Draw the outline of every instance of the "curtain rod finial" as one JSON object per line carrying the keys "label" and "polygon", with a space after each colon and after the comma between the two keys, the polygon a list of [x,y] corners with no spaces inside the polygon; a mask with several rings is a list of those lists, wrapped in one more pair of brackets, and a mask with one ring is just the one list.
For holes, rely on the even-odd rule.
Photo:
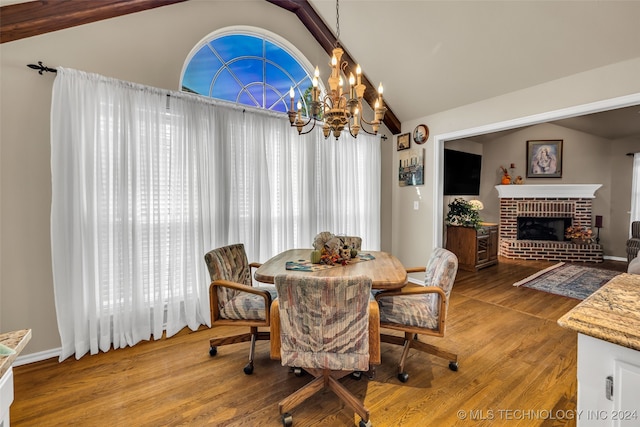
{"label": "curtain rod finial", "polygon": [[43,65],[41,61],[38,61],[38,65],[32,64],[27,64],[28,67],[38,71],[39,75],[43,75],[43,72],[50,72],[57,73],[57,70],[53,68],[48,67],[44,65]]}

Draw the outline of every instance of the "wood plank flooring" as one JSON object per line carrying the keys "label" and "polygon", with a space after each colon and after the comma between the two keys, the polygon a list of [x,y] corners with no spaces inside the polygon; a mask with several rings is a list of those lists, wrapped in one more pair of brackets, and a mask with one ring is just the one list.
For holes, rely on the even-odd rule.
{"label": "wood plank flooring", "polygon": [[[495,426],[574,426],[576,402],[576,334],[557,326],[556,319],[575,306],[579,301],[526,288],[511,286],[514,282],[554,263],[501,259],[499,264],[474,273],[459,271],[452,294],[446,337],[423,340],[459,353],[459,372],[450,371],[447,361],[412,350],[406,365],[409,381],[403,384],[396,379],[396,364],[401,354],[401,347],[382,343],[382,361],[373,380],[345,378],[341,381],[368,405],[373,426]],[[248,343],[219,347],[218,355],[212,358],[208,353],[208,338],[231,333],[233,327],[186,331],[173,337],[60,363],[53,359],[14,368],[15,399],[10,412],[12,426],[241,426],[281,426],[278,410],[279,400],[308,382],[312,376],[297,377],[278,362],[270,360],[268,341],[257,342],[254,375],[246,376],[242,371],[248,356]],[[293,411],[294,426],[355,426],[360,418],[329,391],[323,391]],[[595,266],[623,271],[627,263],[606,261]]]}

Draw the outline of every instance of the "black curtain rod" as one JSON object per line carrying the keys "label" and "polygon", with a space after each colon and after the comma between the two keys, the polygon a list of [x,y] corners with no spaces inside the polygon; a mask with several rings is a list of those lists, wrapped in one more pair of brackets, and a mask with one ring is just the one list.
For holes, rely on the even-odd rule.
{"label": "black curtain rod", "polygon": [[57,71],[55,68],[51,68],[43,65],[41,61],[38,61],[38,65],[32,64],[27,64],[28,67],[38,71],[39,75],[43,75],[43,72],[48,72],[57,73]]}
{"label": "black curtain rod", "polygon": [[636,154],[634,153],[628,153],[625,155],[629,156],[633,156]]}

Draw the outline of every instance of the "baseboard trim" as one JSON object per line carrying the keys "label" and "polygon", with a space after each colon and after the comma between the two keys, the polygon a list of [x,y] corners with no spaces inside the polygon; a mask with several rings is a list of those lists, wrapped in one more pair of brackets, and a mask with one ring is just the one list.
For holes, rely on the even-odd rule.
{"label": "baseboard trim", "polygon": [[607,255],[603,256],[603,259],[607,260],[618,261],[627,262],[627,259],[623,257],[611,256],[605,256]]}
{"label": "baseboard trim", "polygon": [[57,348],[39,352],[27,354],[28,355],[18,356],[13,363],[13,366],[19,366],[42,361],[52,358],[59,358],[61,352],[61,348]]}

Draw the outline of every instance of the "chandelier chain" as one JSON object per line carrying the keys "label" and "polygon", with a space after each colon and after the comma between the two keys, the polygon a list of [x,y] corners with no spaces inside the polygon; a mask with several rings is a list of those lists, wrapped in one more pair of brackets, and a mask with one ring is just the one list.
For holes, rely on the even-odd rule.
{"label": "chandelier chain", "polygon": [[339,14],[339,0],[337,0],[336,3],[336,47],[339,46],[340,38],[340,33]]}

